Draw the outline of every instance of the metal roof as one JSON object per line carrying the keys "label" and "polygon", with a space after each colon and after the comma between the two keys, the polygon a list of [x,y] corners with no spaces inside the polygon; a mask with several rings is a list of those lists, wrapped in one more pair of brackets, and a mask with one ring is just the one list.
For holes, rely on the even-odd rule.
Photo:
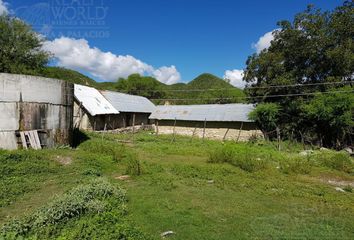
{"label": "metal roof", "polygon": [[89,113],[91,116],[109,114],[119,114],[119,111],[115,109],[109,101],[107,101],[97,89],[81,85],[74,84],[74,93],[75,97]]}
{"label": "metal roof", "polygon": [[207,104],[205,105],[171,105],[157,106],[155,111],[150,115],[150,119],[165,120],[172,120],[197,121],[201,121],[232,122],[254,122],[251,120],[249,120],[248,115],[255,107],[251,104]]}
{"label": "metal roof", "polygon": [[151,101],[144,97],[126,94],[117,92],[109,91],[100,91],[103,95],[118,111],[123,112],[149,113],[152,113],[155,109],[156,107]]}

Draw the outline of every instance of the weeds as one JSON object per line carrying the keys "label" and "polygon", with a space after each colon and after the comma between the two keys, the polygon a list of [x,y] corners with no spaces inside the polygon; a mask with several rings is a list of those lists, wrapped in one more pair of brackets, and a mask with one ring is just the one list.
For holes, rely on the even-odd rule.
{"label": "weeds", "polygon": [[311,172],[312,166],[311,160],[310,157],[305,158],[301,156],[297,156],[293,157],[290,157],[286,159],[279,161],[280,168],[280,171],[286,174],[308,174]]}
{"label": "weeds", "polygon": [[316,156],[316,159],[319,164],[328,168],[349,173],[349,174],[354,173],[354,163],[352,158],[346,153],[341,152],[337,153],[333,153],[321,153]]}
{"label": "weeds", "polygon": [[126,170],[126,174],[132,175],[134,176],[138,176],[142,174],[142,169],[140,161],[138,160],[136,155],[134,154],[130,154],[126,156],[125,160],[127,165]]}
{"label": "weeds", "polygon": [[91,181],[87,184],[80,185],[69,192],[61,196],[57,197],[49,203],[32,214],[19,220],[14,220],[1,228],[0,238],[2,237],[6,239],[11,236],[25,237],[35,233],[37,234],[45,229],[49,229],[53,226],[64,224],[72,219],[81,217],[86,214],[97,214],[109,211],[114,207],[116,209],[124,210],[124,205],[126,200],[124,191],[105,180],[100,178]]}
{"label": "weeds", "polygon": [[210,153],[208,161],[210,163],[228,163],[241,169],[248,172],[253,172],[264,169],[267,167],[267,162],[255,153],[242,151],[238,151],[235,149],[230,145],[226,145]]}

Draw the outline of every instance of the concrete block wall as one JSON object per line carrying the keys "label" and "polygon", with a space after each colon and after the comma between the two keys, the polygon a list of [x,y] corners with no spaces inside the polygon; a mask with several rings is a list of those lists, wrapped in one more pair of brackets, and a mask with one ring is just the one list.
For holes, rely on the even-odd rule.
{"label": "concrete block wall", "polygon": [[19,139],[15,136],[18,131],[36,130],[40,130],[39,136],[42,144],[48,147],[52,147],[56,145],[71,144],[72,139],[73,119],[73,97],[74,89],[73,84],[64,81],[34,76],[0,73],[0,148],[7,149],[17,149],[19,145],[18,143]]}

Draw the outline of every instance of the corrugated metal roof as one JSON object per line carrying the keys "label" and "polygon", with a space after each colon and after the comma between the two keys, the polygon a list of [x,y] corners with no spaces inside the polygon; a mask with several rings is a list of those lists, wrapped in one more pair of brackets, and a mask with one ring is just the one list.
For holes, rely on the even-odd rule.
{"label": "corrugated metal roof", "polygon": [[150,119],[165,120],[172,120],[199,121],[203,121],[206,119],[207,121],[230,122],[254,122],[251,120],[249,120],[248,115],[254,108],[252,104],[207,104],[205,105],[173,105],[157,106],[155,111],[151,114]]}
{"label": "corrugated metal roof", "polygon": [[147,113],[151,113],[154,111],[156,107],[151,101],[144,97],[126,94],[117,92],[109,91],[101,91],[101,92],[106,98],[118,111],[122,112],[126,112]]}
{"label": "corrugated metal roof", "polygon": [[119,111],[115,109],[109,101],[103,96],[102,95],[97,89],[81,85],[79,85],[75,84],[74,89],[74,94],[76,99],[80,102],[81,102],[83,107],[88,111],[91,116],[109,114],[119,114]]}

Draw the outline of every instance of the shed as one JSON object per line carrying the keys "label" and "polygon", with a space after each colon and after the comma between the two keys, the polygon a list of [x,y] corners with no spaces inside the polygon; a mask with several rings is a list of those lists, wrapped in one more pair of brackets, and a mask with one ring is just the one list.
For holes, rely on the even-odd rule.
{"label": "shed", "polygon": [[73,100],[74,88],[73,84],[59,80],[34,76],[0,73],[0,148],[7,149],[16,149],[21,146],[25,148],[30,147],[37,148],[48,147],[52,147],[56,145],[66,145],[72,143],[73,104]]}
{"label": "shed", "polygon": [[75,84],[74,89],[75,100],[74,107],[74,127],[86,130],[95,130],[114,129],[116,128],[115,124],[114,124],[118,117],[119,113],[105,97],[96,89],[91,87]]}
{"label": "shed", "polygon": [[[160,133],[172,133],[174,128],[177,133],[181,133],[183,135],[189,135],[193,132],[197,135],[206,135],[212,138],[225,138],[229,137],[240,138],[244,140],[248,139],[252,135],[259,132],[255,123],[248,118],[248,114],[255,108],[252,104],[208,104],[204,105],[171,105],[157,106],[155,111],[151,114],[150,119],[155,121]],[[203,128],[204,133],[200,132]]]}
{"label": "shed", "polygon": [[120,112],[118,127],[125,127],[132,126],[134,121],[134,125],[146,125],[150,124],[149,115],[155,110],[156,106],[148,99],[144,97],[122,93],[110,91],[100,91],[103,95],[113,106],[116,109]]}

